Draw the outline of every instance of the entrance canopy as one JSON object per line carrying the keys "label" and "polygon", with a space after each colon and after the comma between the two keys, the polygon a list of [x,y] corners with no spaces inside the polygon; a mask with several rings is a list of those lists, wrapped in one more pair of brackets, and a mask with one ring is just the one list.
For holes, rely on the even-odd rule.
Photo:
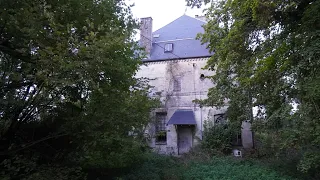
{"label": "entrance canopy", "polygon": [[170,119],[167,124],[180,125],[196,125],[196,122],[193,111],[191,109],[181,110],[183,109],[179,109],[177,110],[176,110]]}

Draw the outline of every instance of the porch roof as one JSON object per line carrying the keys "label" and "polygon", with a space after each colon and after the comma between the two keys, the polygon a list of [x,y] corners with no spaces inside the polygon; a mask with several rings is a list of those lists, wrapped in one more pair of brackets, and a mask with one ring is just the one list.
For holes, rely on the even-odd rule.
{"label": "porch roof", "polygon": [[181,110],[183,109],[179,109],[177,110],[176,110],[170,119],[167,124],[180,125],[196,125],[196,122],[193,111],[191,109]]}

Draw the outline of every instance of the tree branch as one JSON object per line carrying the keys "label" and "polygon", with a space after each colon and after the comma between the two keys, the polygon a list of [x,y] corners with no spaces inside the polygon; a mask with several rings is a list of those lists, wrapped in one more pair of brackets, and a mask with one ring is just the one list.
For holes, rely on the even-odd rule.
{"label": "tree branch", "polygon": [[18,149],[12,151],[0,152],[0,156],[13,154],[25,149],[35,145],[42,142],[47,140],[56,138],[64,136],[69,135],[69,133],[63,133],[65,134],[61,134],[52,136],[48,136],[44,138],[38,140],[30,143],[28,144],[22,145],[22,147]]}

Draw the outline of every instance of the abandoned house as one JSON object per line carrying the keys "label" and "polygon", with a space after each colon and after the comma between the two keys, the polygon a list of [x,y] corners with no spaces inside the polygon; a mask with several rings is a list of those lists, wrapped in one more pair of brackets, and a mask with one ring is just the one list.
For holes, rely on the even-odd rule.
{"label": "abandoned house", "polygon": [[219,109],[211,107],[201,107],[192,101],[196,99],[205,99],[209,88],[213,86],[211,80],[204,77],[212,75],[213,71],[203,70],[211,54],[204,43],[203,46],[200,41],[196,39],[197,34],[204,31],[202,25],[206,23],[202,17],[196,16],[195,18],[184,15],[156,31],[152,32],[152,18],[150,17],[141,19],[140,34],[140,45],[145,48],[147,54],[147,58],[143,60],[143,65],[137,73],[136,77],[144,77],[150,79],[149,84],[153,87],[151,96],[159,97],[162,103],[162,107],[153,112],[155,120],[150,126],[146,133],[150,138],[150,146],[159,153],[170,154],[182,154],[187,152],[202,139],[203,127],[204,121],[210,119],[216,122],[223,120],[224,116],[225,108]]}

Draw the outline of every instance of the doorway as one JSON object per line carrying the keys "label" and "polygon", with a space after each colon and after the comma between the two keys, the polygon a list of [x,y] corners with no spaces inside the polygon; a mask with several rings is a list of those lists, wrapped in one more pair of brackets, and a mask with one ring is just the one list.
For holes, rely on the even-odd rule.
{"label": "doorway", "polygon": [[179,155],[182,154],[189,152],[192,146],[193,142],[193,134],[192,132],[193,126],[185,125],[179,125],[177,126],[178,134],[178,153]]}

